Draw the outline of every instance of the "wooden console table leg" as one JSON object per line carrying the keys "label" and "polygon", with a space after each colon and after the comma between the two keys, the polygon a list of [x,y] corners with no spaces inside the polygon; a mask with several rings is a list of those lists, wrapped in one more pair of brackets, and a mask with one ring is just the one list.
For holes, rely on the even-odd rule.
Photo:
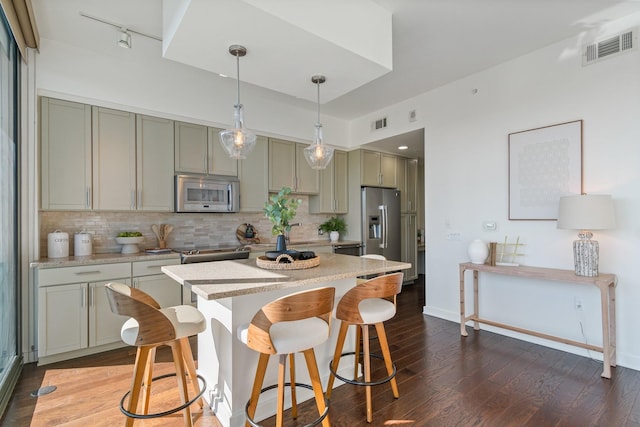
{"label": "wooden console table leg", "polygon": [[610,337],[610,327],[613,323],[610,323],[610,311],[609,284],[604,285],[600,285],[602,322],[603,340],[603,372],[601,376],[605,378],[611,378],[611,359],[612,353]]}
{"label": "wooden console table leg", "polygon": [[466,330],[465,311],[465,285],[464,278],[465,268],[462,266],[459,267],[460,273],[460,328],[462,336],[469,336]]}
{"label": "wooden console table leg", "polygon": [[[479,272],[476,270],[474,270],[473,273],[474,298],[474,314],[473,312],[474,319],[478,319],[479,317],[479,305],[478,282],[478,278]],[[478,320],[474,320],[474,328],[475,330],[479,330],[480,328]]]}
{"label": "wooden console table leg", "polygon": [[616,321],[615,298],[615,290],[616,284],[614,281],[609,288],[609,308],[610,306],[609,314],[610,318],[609,329],[610,333],[609,338],[611,350],[611,361],[610,359],[611,366],[617,366],[616,355]]}

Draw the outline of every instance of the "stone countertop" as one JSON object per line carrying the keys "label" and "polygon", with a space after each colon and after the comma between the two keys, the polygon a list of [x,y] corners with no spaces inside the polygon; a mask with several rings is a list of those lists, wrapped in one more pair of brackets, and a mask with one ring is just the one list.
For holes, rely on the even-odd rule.
{"label": "stone countertop", "polygon": [[[75,257],[73,256],[61,258],[43,258],[30,262],[30,267],[41,269],[98,264],[103,264],[123,262],[144,261],[164,259],[175,259],[180,258],[180,254],[175,252],[160,254],[153,254],[142,251],[135,254],[108,253],[94,254],[87,256]],[[332,242],[324,240],[295,241],[287,244],[287,247],[291,249],[319,246],[330,246],[350,244],[360,244],[360,241],[344,241]],[[261,243],[246,245],[263,252],[265,248],[275,248],[275,243]]]}
{"label": "stone countertop", "polygon": [[30,266],[41,269],[52,268],[77,266],[97,264],[106,264],[124,262],[147,261],[166,259],[179,259],[181,254],[174,252],[159,254],[154,254],[143,252],[132,254],[110,253],[94,254],[86,256],[77,257],[73,256],[62,258],[43,258],[30,262]]}
{"label": "stone countertop", "polygon": [[255,259],[210,262],[167,266],[163,266],[160,270],[182,285],[189,288],[199,296],[207,300],[231,297],[264,292],[280,289],[293,288],[309,284],[313,284],[407,269],[411,267],[409,263],[390,261],[383,261],[353,256],[327,253],[320,255],[320,264],[313,268],[297,270],[271,270],[258,267]]}

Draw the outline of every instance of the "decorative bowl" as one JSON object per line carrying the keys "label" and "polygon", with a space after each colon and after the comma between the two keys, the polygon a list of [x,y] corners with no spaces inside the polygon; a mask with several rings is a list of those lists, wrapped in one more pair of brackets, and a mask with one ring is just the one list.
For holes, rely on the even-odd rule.
{"label": "decorative bowl", "polygon": [[130,254],[137,253],[140,251],[137,244],[144,242],[144,236],[137,237],[116,237],[116,243],[123,245],[121,252],[123,254]]}

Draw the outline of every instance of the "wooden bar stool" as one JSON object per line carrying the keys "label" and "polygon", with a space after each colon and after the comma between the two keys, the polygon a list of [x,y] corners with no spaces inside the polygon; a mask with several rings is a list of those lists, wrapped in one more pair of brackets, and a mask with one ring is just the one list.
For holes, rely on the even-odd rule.
{"label": "wooden bar stool", "polygon": [[[163,308],[150,296],[141,290],[119,283],[107,283],[105,287],[112,312],[131,317],[122,326],[121,337],[124,342],[137,348],[131,388],[121,399],[120,409],[127,417],[125,426],[132,426],[135,419],[146,419],[169,415],[183,410],[184,426],[192,427],[190,406],[197,401],[202,408],[202,395],[206,388],[203,377],[197,375],[188,337],[205,330],[206,324],[204,316],[194,307],[185,305]],[[178,384],[182,405],[164,412],[153,414],[148,413],[152,381],[163,378],[176,375]],[[152,378],[156,348],[162,345],[167,345],[171,347],[176,373]],[[194,398],[190,400],[187,386],[186,375],[187,373],[193,388]],[[136,413],[141,393],[142,393],[142,413]],[[197,378],[203,382],[203,387],[199,390]],[[128,395],[129,399],[126,409],[124,403]]]}
{"label": "wooden bar stool", "polygon": [[[329,367],[331,372],[328,382],[326,396],[329,400],[332,391],[333,383],[336,377],[348,384],[364,386],[366,390],[366,416],[367,422],[372,422],[371,386],[390,382],[394,398],[399,398],[399,392],[395,378],[396,370],[391,358],[383,322],[395,316],[396,310],[396,295],[401,292],[403,280],[403,273],[394,273],[376,277],[361,283],[351,289],[343,296],[338,304],[335,315],[341,322],[333,360]],[[337,375],[339,363],[342,357],[355,354],[357,367],[359,349],[352,353],[342,353],[348,329],[350,325],[355,325],[362,333],[364,380],[358,382],[356,373],[353,380]],[[371,379],[371,357],[383,359],[388,376],[375,381]],[[377,333],[383,357],[370,353],[369,340],[369,325],[374,325]]]}
{"label": "wooden bar stool", "polygon": [[[255,379],[250,398],[246,406],[247,426],[259,426],[253,419],[255,414],[260,394],[277,387],[277,401],[276,426],[283,427],[284,398],[285,386],[291,386],[292,417],[297,419],[297,406],[295,388],[301,387],[313,390],[320,418],[307,425],[316,425],[322,422],[323,427],[329,427],[328,406],[324,394],[313,348],[328,339],[335,294],[335,287],[326,287],[296,293],[280,298],[264,306],[256,313],[251,322],[238,328],[238,338],[250,348],[260,353]],[[303,352],[311,381],[311,385],[295,382],[295,372],[294,355],[299,352]],[[263,383],[270,355],[277,355],[279,359],[278,384],[262,388]],[[287,355],[290,360],[290,383],[285,383]]]}

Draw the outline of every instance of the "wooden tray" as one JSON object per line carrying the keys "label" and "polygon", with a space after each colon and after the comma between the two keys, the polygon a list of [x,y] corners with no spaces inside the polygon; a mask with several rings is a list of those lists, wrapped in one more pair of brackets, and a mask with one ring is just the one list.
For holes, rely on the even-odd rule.
{"label": "wooden tray", "polygon": [[[260,256],[255,260],[258,267],[266,269],[281,270],[291,270],[312,268],[318,266],[320,262],[320,256],[305,260],[293,260],[290,255],[282,254],[273,261],[268,259],[266,256]],[[283,262],[279,262],[282,258],[287,258],[291,261],[289,263]]]}
{"label": "wooden tray", "polygon": [[245,245],[255,244],[259,244],[261,239],[257,237],[257,231],[254,226],[255,236],[254,238],[246,238],[245,235],[246,227],[247,229],[246,224],[242,224],[237,228],[236,232],[236,236],[239,242]]}

